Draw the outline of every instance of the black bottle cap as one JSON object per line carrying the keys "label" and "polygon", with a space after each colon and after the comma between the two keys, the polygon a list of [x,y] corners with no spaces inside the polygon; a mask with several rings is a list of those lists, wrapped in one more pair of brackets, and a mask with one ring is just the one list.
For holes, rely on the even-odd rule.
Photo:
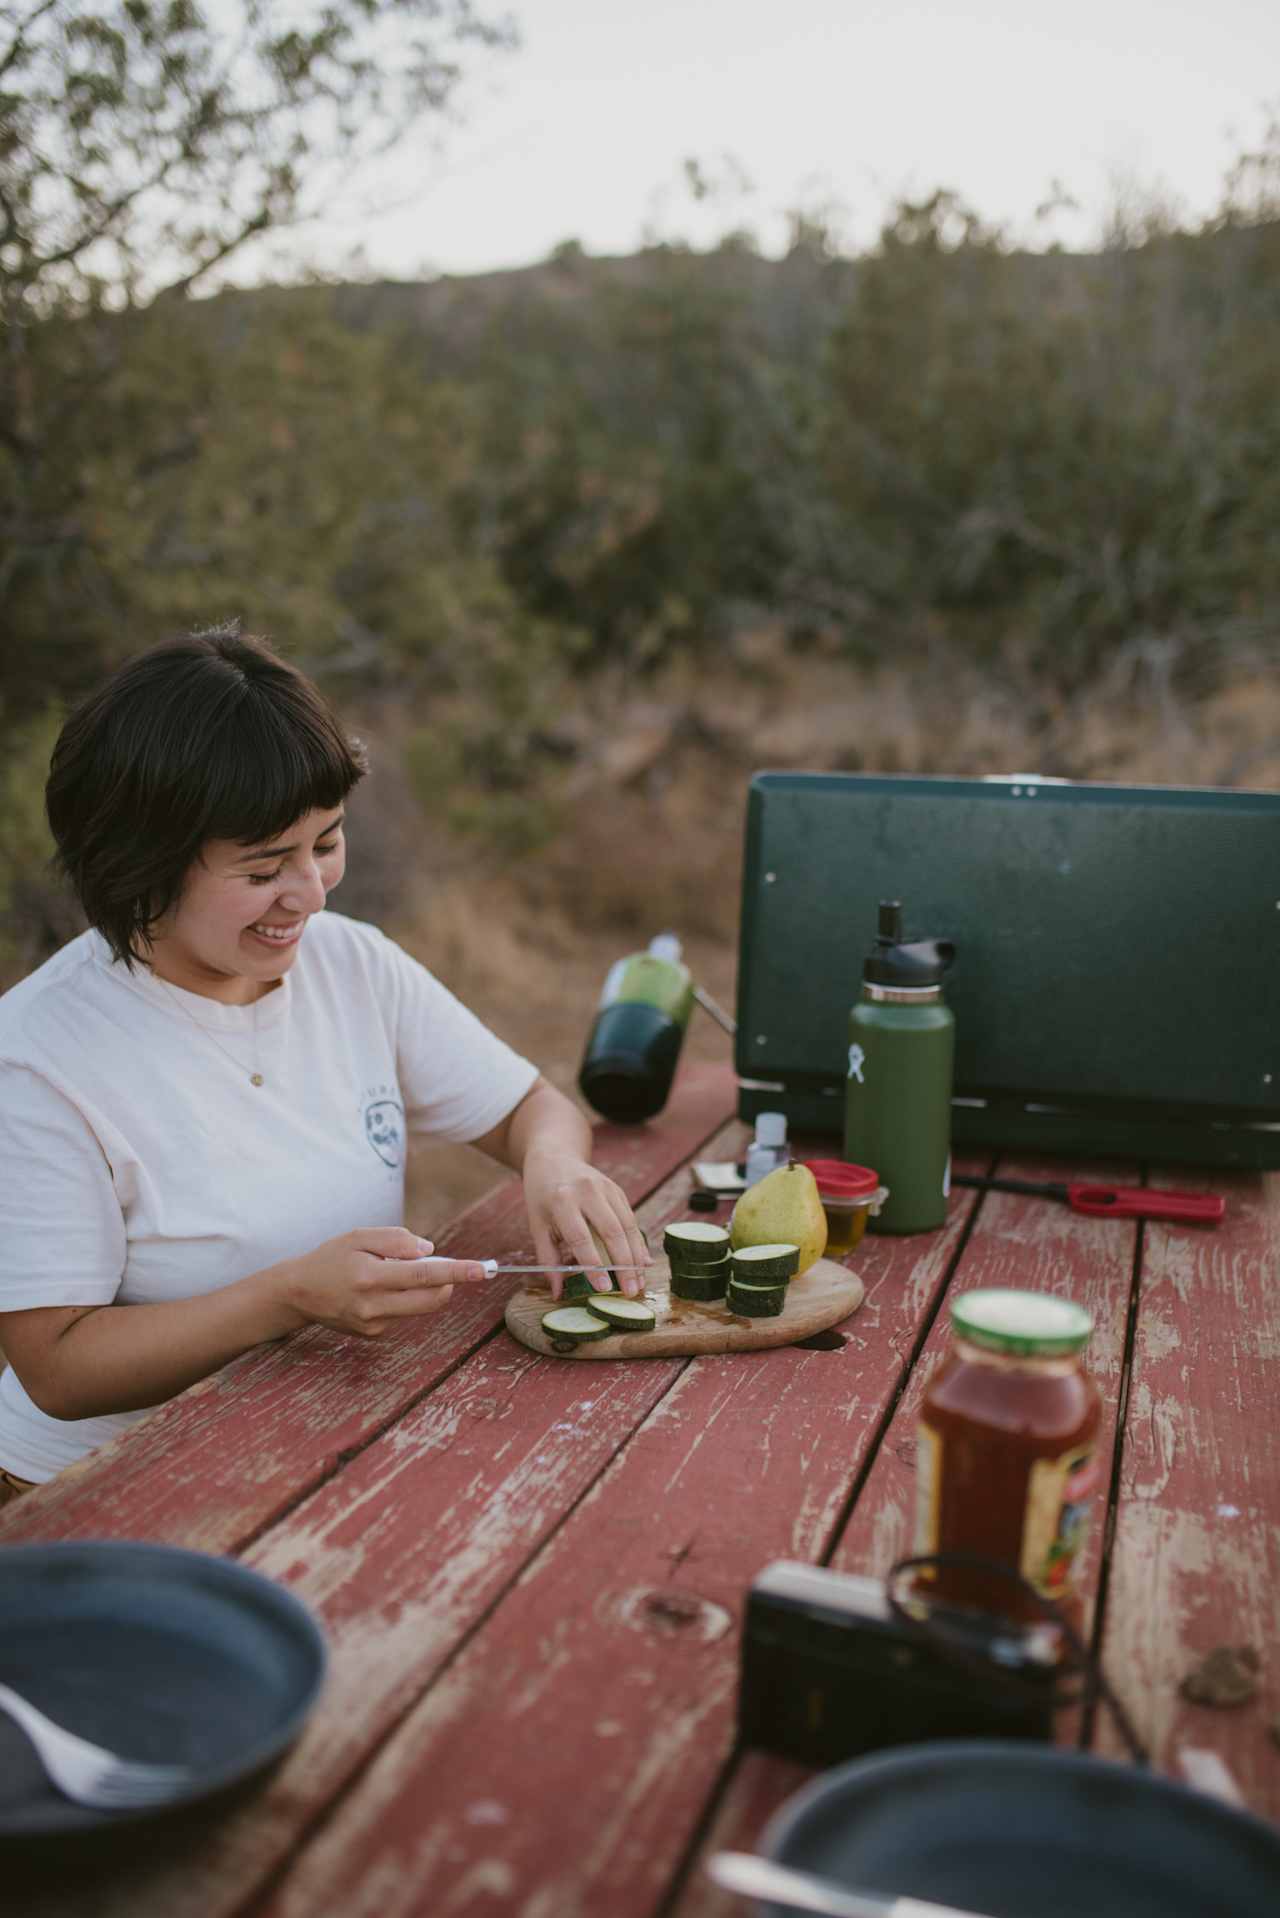
{"label": "black bottle cap", "polygon": [[926,987],[940,985],[956,954],[955,943],[949,940],[928,940],[904,942],[902,936],[902,903],[897,900],[881,900],[879,910],[877,942],[864,961],[863,976],[866,982],[893,987]]}

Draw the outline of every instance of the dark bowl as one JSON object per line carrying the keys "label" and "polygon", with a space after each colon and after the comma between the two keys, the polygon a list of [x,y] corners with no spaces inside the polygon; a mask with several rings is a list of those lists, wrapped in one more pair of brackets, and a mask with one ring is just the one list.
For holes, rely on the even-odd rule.
{"label": "dark bowl", "polygon": [[[1148,1771],[1062,1749],[1011,1742],[953,1741],[907,1747],[862,1758],[821,1774],[779,1810],[764,1834],[762,1849],[769,1857],[856,1890],[931,1899],[995,1918],[1205,1918],[1276,1918],[1280,1910],[1280,1828]],[[760,1905],[767,1918],[786,1918],[782,1906]]]}

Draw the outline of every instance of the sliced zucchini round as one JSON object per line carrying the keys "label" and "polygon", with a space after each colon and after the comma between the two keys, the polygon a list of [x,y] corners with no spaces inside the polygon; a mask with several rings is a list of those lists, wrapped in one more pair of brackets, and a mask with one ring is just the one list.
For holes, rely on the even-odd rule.
{"label": "sliced zucchini round", "polygon": [[745,1285],[732,1280],[727,1288],[726,1305],[730,1313],[742,1316],[763,1318],[782,1315],[787,1297],[787,1285],[783,1284],[771,1286]]}
{"label": "sliced zucchini round", "polygon": [[673,1249],[666,1254],[672,1270],[704,1272],[723,1266],[727,1269],[729,1265],[731,1256],[727,1249],[709,1258],[696,1257],[691,1259],[685,1252]]}
{"label": "sliced zucchini round", "polygon": [[606,1321],[583,1306],[574,1305],[558,1307],[542,1315],[540,1323],[544,1334],[554,1341],[567,1341],[575,1344],[587,1342],[611,1336],[612,1327]]}
{"label": "sliced zucchini round", "polygon": [[[583,1271],[578,1271],[565,1274],[561,1295],[564,1302],[589,1299],[600,1295]],[[611,1289],[616,1290],[616,1275],[610,1271]]]}
{"label": "sliced zucchini round", "polygon": [[663,1246],[668,1256],[675,1255],[690,1264],[705,1263],[719,1259],[729,1250],[729,1233],[727,1227],[705,1221],[676,1221],[664,1229]]}
{"label": "sliced zucchini round", "polygon": [[729,1261],[725,1259],[709,1266],[697,1267],[671,1266],[671,1292],[675,1297],[691,1301],[705,1302],[723,1298],[729,1279]]}
{"label": "sliced zucchini round", "polygon": [[588,1311],[605,1321],[617,1331],[644,1332],[653,1330],[656,1323],[656,1316],[652,1308],[641,1299],[597,1295],[585,1305]]}
{"label": "sliced zucchini round", "polygon": [[774,1243],[740,1248],[731,1254],[733,1276],[750,1282],[783,1281],[797,1274],[799,1263],[799,1248],[793,1244]]}

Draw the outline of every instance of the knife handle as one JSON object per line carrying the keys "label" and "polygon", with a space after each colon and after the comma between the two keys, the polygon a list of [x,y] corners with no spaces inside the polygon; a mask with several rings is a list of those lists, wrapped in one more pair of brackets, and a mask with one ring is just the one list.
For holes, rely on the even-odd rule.
{"label": "knife handle", "polygon": [[1129,1188],[1070,1181],[1067,1187],[1067,1199],[1074,1210],[1091,1215],[1147,1218],[1186,1223],[1219,1223],[1225,1214],[1225,1201],[1221,1196],[1209,1194],[1184,1194],[1145,1188]]}

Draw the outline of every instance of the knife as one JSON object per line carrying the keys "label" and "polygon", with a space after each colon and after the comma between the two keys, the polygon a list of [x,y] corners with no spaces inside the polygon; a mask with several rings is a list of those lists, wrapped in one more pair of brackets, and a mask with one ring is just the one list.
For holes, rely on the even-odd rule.
{"label": "knife", "polygon": [[956,1186],[1005,1191],[1049,1197],[1065,1202],[1075,1210],[1089,1215],[1156,1219],[1186,1223],[1217,1224],[1225,1214],[1225,1201],[1220,1195],[1179,1193],[1084,1182],[1038,1182],[1010,1178],[953,1174],[951,1183]]}
{"label": "knife", "polygon": [[648,1269],[648,1265],[626,1264],[603,1264],[598,1262],[588,1267],[580,1265],[538,1266],[501,1264],[491,1258],[481,1261],[487,1278],[502,1273],[537,1274],[564,1274],[594,1270],[621,1271],[643,1271]]}

